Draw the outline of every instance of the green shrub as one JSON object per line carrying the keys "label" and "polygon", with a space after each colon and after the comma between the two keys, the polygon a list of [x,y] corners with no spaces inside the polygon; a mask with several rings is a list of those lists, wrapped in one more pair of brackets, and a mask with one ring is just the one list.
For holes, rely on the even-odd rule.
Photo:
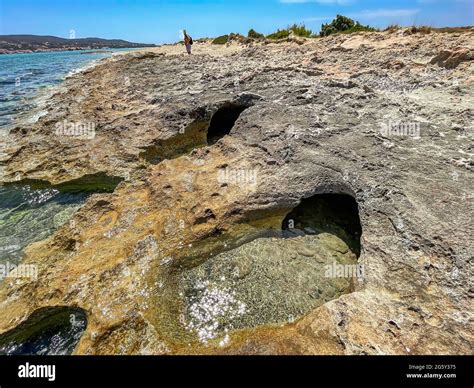
{"label": "green shrub", "polygon": [[263,39],[264,37],[264,35],[255,31],[254,29],[250,29],[248,33],[248,38],[257,39]]}
{"label": "green shrub", "polygon": [[300,25],[295,24],[292,26],[288,28],[290,29],[288,30],[293,31],[294,35],[300,37],[304,37],[308,38],[314,36],[313,31],[310,30],[306,28],[304,24],[300,24]]}
{"label": "green shrub", "polygon": [[295,36],[302,37],[310,37],[314,36],[313,32],[305,27],[304,23],[299,25],[297,24],[292,25],[294,26],[290,26],[286,29],[281,30],[279,29],[275,32],[267,36],[268,39],[284,39],[289,37],[291,31]]}
{"label": "green shrub", "polygon": [[289,37],[289,30],[287,29],[282,30],[278,29],[277,31],[271,34],[267,35],[267,38],[270,39],[284,39]]}
{"label": "green shrub", "polygon": [[227,43],[229,39],[229,35],[224,35],[216,38],[212,41],[212,44],[223,45]]}
{"label": "green shrub", "polygon": [[357,21],[355,21],[347,17],[341,15],[337,15],[335,19],[329,24],[322,24],[320,35],[324,37],[324,36],[328,36],[335,33],[348,33],[364,31],[376,31],[376,29],[367,25],[367,26],[362,25]]}

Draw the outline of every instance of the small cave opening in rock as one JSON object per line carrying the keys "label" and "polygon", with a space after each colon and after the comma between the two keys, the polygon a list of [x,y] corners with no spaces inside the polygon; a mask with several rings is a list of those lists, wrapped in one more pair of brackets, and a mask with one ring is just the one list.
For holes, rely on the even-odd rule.
{"label": "small cave opening in rock", "polygon": [[191,115],[194,119],[190,124],[183,128],[176,134],[166,139],[157,139],[152,144],[145,146],[139,154],[139,159],[146,164],[158,164],[165,160],[169,160],[178,158],[189,153],[195,149],[215,144],[223,137],[229,134],[243,111],[253,105],[255,97],[251,96],[243,97],[239,100],[230,102],[223,103],[210,118],[207,112],[207,108],[198,110]]}
{"label": "small cave opening in rock", "polygon": [[146,162],[152,164],[157,164],[165,160],[175,159],[187,154],[193,150],[207,145],[207,128],[209,124],[209,121],[204,119],[197,119],[197,120],[188,125],[183,131],[167,139],[155,141],[152,145],[148,146],[140,153],[139,157]]}
{"label": "small cave opening in rock", "polygon": [[235,123],[244,110],[248,109],[248,106],[234,103],[227,103],[219,108],[216,113],[212,117],[209,126],[207,134],[207,141],[208,145],[212,145],[225,136],[229,134],[233,127]]}
{"label": "small cave opening in rock", "polygon": [[34,312],[27,320],[15,328],[5,333],[0,335],[0,355],[69,355],[73,353],[77,345],[87,326],[87,316],[84,310],[78,308],[62,307],[55,307],[51,308],[43,308]]}
{"label": "small cave opening in rock", "polygon": [[291,237],[309,235],[318,235],[324,233],[329,233],[336,236],[346,243],[349,248],[359,257],[361,248],[360,243],[360,239],[362,231],[357,202],[352,196],[344,194],[319,194],[302,200],[300,204],[291,211],[285,218],[282,225],[283,237]]}

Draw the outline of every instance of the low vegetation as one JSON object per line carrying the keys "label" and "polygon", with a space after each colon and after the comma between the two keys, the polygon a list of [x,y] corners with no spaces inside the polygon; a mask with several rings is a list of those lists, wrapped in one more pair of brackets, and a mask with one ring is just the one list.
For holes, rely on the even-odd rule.
{"label": "low vegetation", "polygon": [[376,29],[367,25],[365,26],[356,21],[352,19],[341,15],[337,15],[335,19],[331,23],[327,24],[322,24],[320,35],[322,37],[337,33],[348,33],[368,31],[376,31]]}
{"label": "low vegetation", "polygon": [[295,24],[290,26],[286,29],[279,29],[275,32],[267,36],[267,39],[284,39],[288,38],[292,34],[297,37],[306,37],[304,38],[314,37],[315,35],[312,31],[306,28],[304,24]]}
{"label": "low vegetation", "polygon": [[[287,39],[292,36],[297,37],[314,38],[319,35],[307,28],[304,24],[294,24],[284,29],[280,29],[266,36],[252,28],[248,32],[247,37],[237,33],[233,33],[226,35],[219,36],[212,41],[212,44],[217,44],[224,45],[231,41],[238,41],[242,43],[250,43],[255,40],[262,40],[266,39],[273,40]],[[330,23],[326,24],[322,24],[319,36],[326,37],[327,36],[340,33],[346,34],[360,32],[372,32],[380,30],[368,25],[363,25],[359,22],[345,16],[337,15],[335,19]],[[403,30],[413,34],[417,33],[426,34],[433,32],[437,32],[460,33],[470,31],[472,27],[436,28],[429,26],[418,26],[414,25],[411,27],[403,28],[398,24],[391,24],[382,31],[391,32],[395,32],[403,29]]]}
{"label": "low vegetation", "polygon": [[247,44],[249,43],[253,40],[238,33],[230,33],[230,34],[217,37],[212,42],[212,44],[222,45],[235,41],[242,44]]}
{"label": "low vegetation", "polygon": [[255,39],[263,39],[266,37],[262,34],[257,32],[253,29],[250,29],[248,33],[248,38]]}
{"label": "low vegetation", "polygon": [[212,41],[212,44],[221,45],[227,44],[229,39],[229,35],[223,35],[216,38]]}
{"label": "low vegetation", "polygon": [[419,33],[428,34],[432,32],[432,27],[430,26],[417,26],[413,25],[409,30],[412,34]]}
{"label": "low vegetation", "polygon": [[384,29],[384,31],[393,32],[400,30],[400,25],[396,24],[392,24],[388,26]]}

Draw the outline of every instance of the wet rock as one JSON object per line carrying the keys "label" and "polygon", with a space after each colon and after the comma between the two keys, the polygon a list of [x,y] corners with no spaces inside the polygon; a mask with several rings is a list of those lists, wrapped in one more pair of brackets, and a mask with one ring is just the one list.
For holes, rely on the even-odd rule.
{"label": "wet rock", "polygon": [[84,311],[79,309],[58,307],[56,308],[48,308],[35,311],[29,319],[17,328],[0,336],[0,355],[68,355],[73,353],[87,325],[87,317]]}
{"label": "wet rock", "polygon": [[234,267],[233,272],[233,276],[240,280],[243,279],[250,274],[253,268],[253,258],[250,256],[246,256],[239,260],[237,260],[233,261],[233,265]]}
{"label": "wet rock", "polygon": [[314,256],[314,252],[311,250],[305,247],[298,247],[297,249],[297,253],[300,255],[308,257],[310,257]]}

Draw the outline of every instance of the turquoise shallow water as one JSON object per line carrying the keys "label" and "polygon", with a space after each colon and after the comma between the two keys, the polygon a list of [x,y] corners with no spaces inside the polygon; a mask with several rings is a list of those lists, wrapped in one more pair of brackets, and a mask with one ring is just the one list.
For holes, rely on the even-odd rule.
{"label": "turquoise shallow water", "polygon": [[46,238],[62,225],[69,220],[85,201],[89,194],[80,192],[70,193],[62,193],[55,189],[33,189],[27,185],[0,186],[0,264],[10,263],[18,265],[23,255],[23,249],[29,244]]}
{"label": "turquoise shallow water", "polygon": [[111,56],[113,52],[130,50],[131,49],[119,50],[114,49],[104,53],[95,53],[91,51],[73,51],[15,54],[0,55],[0,128],[11,125],[14,119],[19,119],[30,112],[37,104],[35,100],[41,90],[61,83],[68,74],[88,65],[94,61]]}

